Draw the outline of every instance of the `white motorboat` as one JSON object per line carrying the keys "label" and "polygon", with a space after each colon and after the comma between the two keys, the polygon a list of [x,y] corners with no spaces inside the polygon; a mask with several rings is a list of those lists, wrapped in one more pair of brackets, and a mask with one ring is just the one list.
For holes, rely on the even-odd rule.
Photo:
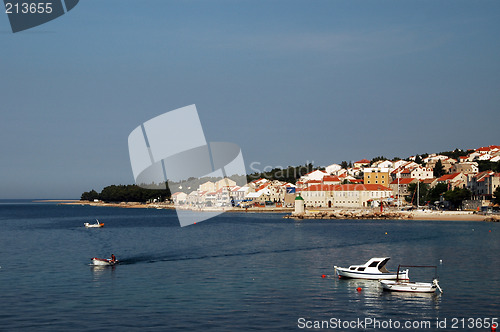
{"label": "white motorboat", "polygon": [[379,280],[384,290],[403,292],[431,293],[435,292],[437,288],[442,292],[437,279],[433,279],[432,283],[412,282],[389,280]]}
{"label": "white motorboat", "polygon": [[99,266],[112,266],[117,264],[118,262],[117,260],[107,259],[97,258],[95,257],[91,259],[92,265]]}
{"label": "white motorboat", "polygon": [[[441,293],[443,293],[443,291],[439,285],[437,276],[430,283],[420,282],[411,282],[408,280],[379,280],[384,290],[400,292],[430,293],[434,293],[438,288]],[[433,268],[437,271],[437,266],[404,266],[407,267],[416,267]],[[399,271],[400,266],[397,270]]]}
{"label": "white motorboat", "polygon": [[385,266],[390,259],[390,257],[382,257],[378,258],[376,257],[371,259],[363,265],[352,265],[348,268],[344,268],[336,266],[334,268],[339,278],[354,278],[361,279],[384,280],[394,280],[392,279],[407,280],[408,278],[408,270],[403,271],[399,271],[396,273],[388,271]]}
{"label": "white motorboat", "polygon": [[99,228],[104,226],[104,223],[100,223],[96,218],[96,223],[91,224],[89,223],[84,223],[84,226],[87,228]]}

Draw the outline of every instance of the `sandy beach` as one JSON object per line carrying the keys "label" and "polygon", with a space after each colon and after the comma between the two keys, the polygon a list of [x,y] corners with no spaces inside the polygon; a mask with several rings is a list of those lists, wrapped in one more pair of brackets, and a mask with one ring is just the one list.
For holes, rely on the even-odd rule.
{"label": "sandy beach", "polygon": [[416,220],[457,220],[457,221],[461,220],[466,221],[464,220],[477,221],[483,221],[489,216],[486,216],[481,214],[477,214],[471,211],[411,211],[407,213],[411,216],[411,219]]}

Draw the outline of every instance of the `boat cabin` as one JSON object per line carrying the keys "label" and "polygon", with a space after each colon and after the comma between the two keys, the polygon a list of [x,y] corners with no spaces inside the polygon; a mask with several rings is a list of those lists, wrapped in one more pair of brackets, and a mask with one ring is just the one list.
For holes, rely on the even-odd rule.
{"label": "boat cabin", "polygon": [[389,273],[385,266],[389,260],[391,258],[389,257],[384,257],[380,258],[373,258],[371,259],[366,263],[362,265],[351,265],[348,270],[355,271],[361,271],[359,272],[365,271],[368,267],[370,271],[371,270],[375,268],[379,271],[383,273]]}

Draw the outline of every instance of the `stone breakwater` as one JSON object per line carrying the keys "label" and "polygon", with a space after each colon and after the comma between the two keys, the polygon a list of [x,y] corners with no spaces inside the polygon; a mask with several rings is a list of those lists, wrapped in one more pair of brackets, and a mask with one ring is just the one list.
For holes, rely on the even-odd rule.
{"label": "stone breakwater", "polygon": [[500,216],[496,215],[491,215],[493,216],[487,216],[484,220],[484,221],[491,222],[500,222]]}
{"label": "stone breakwater", "polygon": [[284,216],[284,218],[301,219],[413,219],[413,216],[410,214],[402,212],[383,212],[361,211],[356,211],[342,210],[340,211],[308,211],[304,213],[300,213],[288,215]]}

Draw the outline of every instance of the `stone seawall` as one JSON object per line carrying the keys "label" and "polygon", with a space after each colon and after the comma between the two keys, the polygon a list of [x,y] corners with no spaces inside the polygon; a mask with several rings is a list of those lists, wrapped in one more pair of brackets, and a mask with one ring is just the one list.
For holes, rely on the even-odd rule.
{"label": "stone seawall", "polygon": [[413,219],[412,215],[404,212],[383,212],[361,211],[356,211],[343,210],[339,211],[318,211],[301,213],[284,216],[284,218],[303,219]]}

